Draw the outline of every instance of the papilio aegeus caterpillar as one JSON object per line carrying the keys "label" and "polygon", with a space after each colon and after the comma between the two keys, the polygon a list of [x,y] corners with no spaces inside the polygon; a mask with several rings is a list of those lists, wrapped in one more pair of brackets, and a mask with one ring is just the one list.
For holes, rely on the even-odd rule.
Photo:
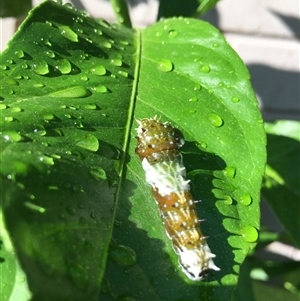
{"label": "papilio aegeus caterpillar", "polygon": [[161,216],[168,236],[172,241],[175,252],[178,254],[180,264],[184,273],[192,280],[202,280],[207,274],[209,269],[219,270],[212,260],[215,256],[210,250],[206,242],[206,238],[202,233],[200,229],[200,220],[197,215],[195,208],[195,201],[190,191],[189,180],[185,180],[186,170],[183,164],[182,156],[179,150],[184,145],[184,137],[180,130],[173,127],[167,122],[162,122],[155,117],[148,119],[143,119],[138,121],[137,137],[138,143],[136,151],[142,161],[142,166],[145,172],[147,184],[151,184],[153,195],[159,207]]}

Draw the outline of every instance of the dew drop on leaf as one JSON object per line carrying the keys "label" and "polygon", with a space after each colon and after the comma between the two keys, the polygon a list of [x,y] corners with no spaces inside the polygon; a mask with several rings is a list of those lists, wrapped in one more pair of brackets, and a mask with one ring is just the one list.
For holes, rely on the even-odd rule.
{"label": "dew drop on leaf", "polygon": [[47,52],[46,50],[46,55],[50,58],[54,58],[55,57],[55,53],[53,51],[49,50]]}
{"label": "dew drop on leaf", "polygon": [[168,33],[169,36],[172,37],[176,37],[178,35],[178,31],[174,30],[170,30]]}
{"label": "dew drop on leaf", "polygon": [[109,258],[111,259],[118,264],[122,266],[131,266],[135,264],[136,264],[136,254],[134,250],[127,246],[121,245],[112,245],[109,250]]}
{"label": "dew drop on leaf", "polygon": [[66,260],[67,271],[68,275],[72,281],[76,286],[82,290],[86,290],[86,288],[88,284],[88,276],[83,266],[72,260]]}
{"label": "dew drop on leaf", "polygon": [[242,227],[239,232],[242,237],[242,239],[246,242],[253,242],[257,241],[258,237],[258,232],[256,228],[250,225],[247,225]]}
{"label": "dew drop on leaf", "polygon": [[12,142],[18,142],[22,140],[22,136],[18,133],[14,131],[3,131],[5,132],[0,133],[5,141]]}
{"label": "dew drop on leaf", "polygon": [[24,57],[24,53],[23,50],[19,49],[15,51],[15,54],[17,58],[23,58]]}
{"label": "dew drop on leaf", "polygon": [[91,110],[93,110],[97,109],[97,108],[96,104],[86,104],[85,103],[84,108]]}
{"label": "dew drop on leaf", "polygon": [[45,85],[41,83],[36,83],[32,85],[34,86],[32,87],[39,88],[46,86]]}
{"label": "dew drop on leaf", "polygon": [[223,125],[223,121],[221,117],[219,115],[212,113],[208,115],[208,117],[211,123],[214,127],[221,127]]}
{"label": "dew drop on leaf", "polygon": [[8,107],[4,104],[0,103],[0,110],[3,110],[7,108]]}
{"label": "dew drop on leaf", "polygon": [[73,42],[78,42],[78,36],[69,26],[65,25],[58,25],[58,28],[61,30],[61,34],[67,39]]}
{"label": "dew drop on leaf", "polygon": [[245,206],[249,206],[252,202],[252,199],[250,194],[244,194],[246,195],[242,195],[239,199],[239,204],[241,204]]}
{"label": "dew drop on leaf", "polygon": [[96,75],[100,75],[101,76],[106,74],[106,70],[105,67],[104,67],[101,65],[96,65],[92,70],[91,68],[91,72]]}
{"label": "dew drop on leaf", "polygon": [[158,63],[158,70],[162,71],[163,72],[169,72],[173,70],[173,64],[170,60],[166,59],[161,59]]}
{"label": "dew drop on leaf", "polygon": [[33,132],[36,134],[41,135],[39,136],[43,136],[46,135],[46,131],[44,126],[42,125],[35,125]]}
{"label": "dew drop on leaf", "polygon": [[86,97],[91,95],[91,93],[89,90],[82,86],[74,86],[63,90],[59,90],[49,94],[49,96],[64,98],[81,98]]}
{"label": "dew drop on leaf", "polygon": [[107,87],[103,85],[100,85],[95,87],[94,86],[93,91],[95,91],[101,93],[106,93],[108,91]]}
{"label": "dew drop on leaf", "polygon": [[208,65],[203,65],[200,67],[200,71],[204,73],[209,73],[211,69],[210,68]]}
{"label": "dew drop on leaf", "polygon": [[40,156],[39,159],[39,161],[44,163],[48,165],[54,165],[54,161],[53,158],[43,155],[44,156]]}
{"label": "dew drop on leaf", "polygon": [[124,77],[128,77],[128,73],[125,71],[120,70],[119,72],[118,70],[118,74]]}
{"label": "dew drop on leaf", "polygon": [[49,73],[49,68],[47,62],[41,59],[36,59],[32,65],[32,70],[39,75],[44,75]]}
{"label": "dew drop on leaf", "polygon": [[110,42],[106,41],[105,41],[101,43],[101,47],[102,46],[105,48],[109,49],[113,46],[112,45]]}
{"label": "dew drop on leaf", "polygon": [[56,119],[55,118],[54,114],[50,113],[49,113],[47,114],[46,114],[43,116],[45,121],[48,121]]}
{"label": "dew drop on leaf", "polygon": [[193,90],[196,91],[202,90],[201,89],[201,85],[199,84],[197,84],[195,85]]}
{"label": "dew drop on leaf", "polygon": [[232,97],[231,100],[233,103],[237,103],[241,100],[237,97]]}
{"label": "dew drop on leaf", "polygon": [[122,60],[118,58],[114,58],[116,59],[111,59],[110,63],[111,61],[111,65],[112,64],[116,66],[122,66]]}
{"label": "dew drop on leaf", "polygon": [[8,122],[11,122],[15,119],[11,116],[7,116],[3,119]]}
{"label": "dew drop on leaf", "polygon": [[99,146],[99,141],[94,135],[90,134],[89,134],[84,137],[78,142],[75,144],[78,146],[85,149],[95,152],[98,150]]}
{"label": "dew drop on leaf", "polygon": [[20,112],[23,110],[19,107],[16,106],[11,108],[11,112],[18,113],[16,112]]}
{"label": "dew drop on leaf", "polygon": [[107,177],[106,173],[104,169],[100,167],[92,167],[89,172],[90,172],[91,176],[98,181],[102,181],[106,179]]}
{"label": "dew drop on leaf", "polygon": [[66,74],[70,73],[72,69],[71,64],[67,59],[61,59],[57,61],[56,64],[55,68],[61,72],[62,74]]}
{"label": "dew drop on leaf", "polygon": [[66,207],[66,211],[71,215],[75,215],[76,213],[76,209],[72,206],[70,205]]}
{"label": "dew drop on leaf", "polygon": [[187,101],[192,102],[198,102],[198,98],[194,96],[192,97]]}

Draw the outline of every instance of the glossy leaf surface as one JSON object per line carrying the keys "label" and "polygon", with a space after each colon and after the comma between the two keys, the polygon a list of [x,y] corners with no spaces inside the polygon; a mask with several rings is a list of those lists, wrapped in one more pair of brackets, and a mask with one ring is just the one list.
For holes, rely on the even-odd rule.
{"label": "glossy leaf surface", "polygon": [[[230,298],[237,281],[239,265],[250,249],[254,247],[259,228],[259,189],[265,161],[265,141],[262,123],[255,97],[250,85],[248,72],[240,59],[216,29],[204,22],[182,18],[162,21],[142,31],[131,30],[101,21],[97,22],[67,5],[61,6],[49,1],[32,11],[5,51],[1,55],[1,140],[2,208],[4,223],[35,299],[48,298],[58,300],[65,298],[96,300],[102,280],[100,300],[131,298],[146,300],[189,300],[222,300]],[[135,135],[136,119],[153,117],[155,115],[181,129],[187,141],[182,151],[195,199],[203,200],[196,206],[200,217],[207,220],[201,225],[212,250],[217,256],[215,261],[222,271],[212,273],[206,281],[197,283],[188,281],[178,267],[177,258],[166,235],[138,158],[134,151],[136,144]],[[0,268],[7,268],[11,261],[5,259]]]}

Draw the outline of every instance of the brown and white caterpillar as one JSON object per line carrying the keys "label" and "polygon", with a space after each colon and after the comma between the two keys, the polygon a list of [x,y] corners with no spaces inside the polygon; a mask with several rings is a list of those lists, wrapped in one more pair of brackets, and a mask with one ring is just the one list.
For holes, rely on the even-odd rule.
{"label": "brown and white caterpillar", "polygon": [[186,170],[183,164],[182,156],[179,150],[184,145],[184,137],[180,130],[173,127],[167,122],[163,123],[155,117],[148,119],[143,119],[138,122],[137,136],[138,144],[135,151],[139,156],[142,161],[142,166],[146,175],[146,181],[152,188],[153,195],[159,207],[161,216],[168,236],[172,241],[175,252],[178,254],[180,264],[184,273],[192,280],[202,280],[207,274],[209,269],[220,270],[214,263],[212,259],[216,256],[211,252],[206,242],[206,238],[202,233],[200,229],[200,220],[197,215],[195,208],[196,201],[193,198],[190,191],[189,180],[185,180]]}

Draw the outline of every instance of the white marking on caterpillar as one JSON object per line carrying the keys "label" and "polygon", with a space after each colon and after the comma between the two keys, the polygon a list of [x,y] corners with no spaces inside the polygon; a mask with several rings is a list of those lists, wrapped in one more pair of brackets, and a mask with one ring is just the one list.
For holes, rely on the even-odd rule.
{"label": "white marking on caterpillar", "polygon": [[195,209],[195,205],[198,201],[194,200],[190,192],[189,180],[185,180],[186,172],[179,149],[184,143],[184,139],[182,134],[178,129],[174,128],[167,122],[163,123],[155,117],[148,119],[144,119],[137,121],[139,125],[137,132],[138,145],[136,151],[142,161],[142,166],[145,172],[147,183],[151,186],[154,197],[159,207],[162,219],[168,236],[172,241],[175,252],[178,254],[180,263],[183,271],[191,280],[202,280],[207,274],[209,269],[220,270],[214,263],[212,259],[216,256],[211,252],[206,242],[206,238],[201,231],[199,225],[202,220],[198,217]]}

